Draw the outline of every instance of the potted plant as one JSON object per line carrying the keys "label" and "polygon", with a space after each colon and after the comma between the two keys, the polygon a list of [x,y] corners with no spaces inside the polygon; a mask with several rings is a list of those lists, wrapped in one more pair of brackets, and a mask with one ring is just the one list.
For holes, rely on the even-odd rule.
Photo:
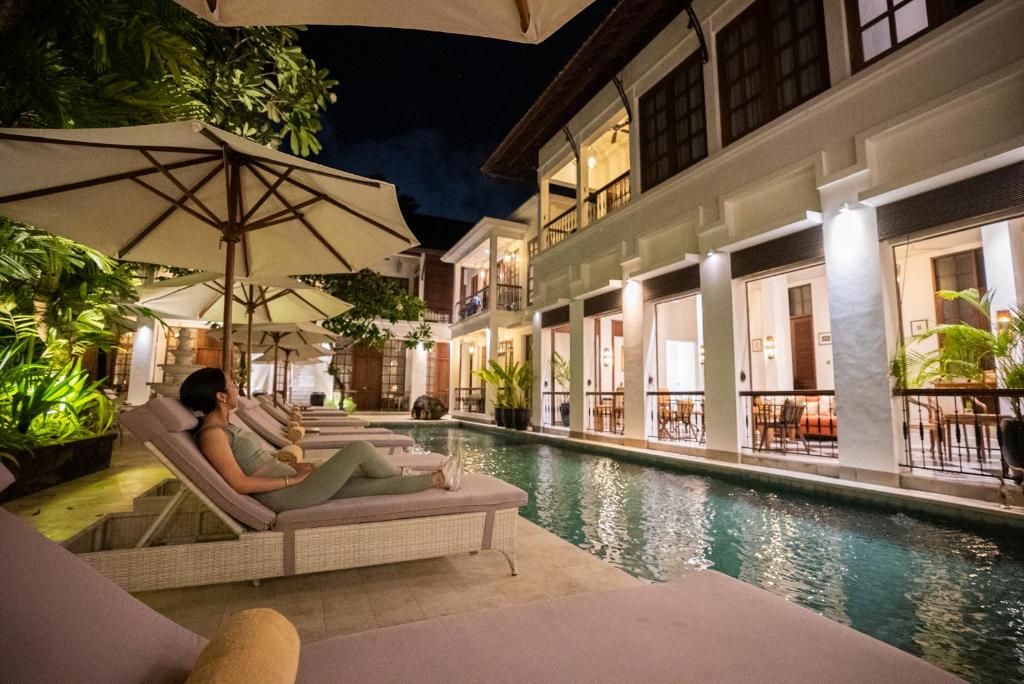
{"label": "potted plant", "polygon": [[494,409],[495,424],[501,427],[511,427],[512,423],[510,412],[513,403],[514,385],[514,379],[510,371],[511,366],[507,367],[501,365],[496,360],[491,359],[486,367],[477,370],[473,373],[485,383],[495,387],[495,397],[492,402]]}
{"label": "potted plant", "polygon": [[343,399],[342,405],[342,409],[347,415],[351,415],[355,413],[357,409],[357,404],[352,396],[348,396]]}
{"label": "potted plant", "polygon": [[533,384],[532,365],[525,363],[516,363],[509,366],[508,371],[512,389],[511,396],[512,427],[517,430],[526,430],[529,425],[530,415],[529,400]]}
{"label": "potted plant", "polygon": [[[569,361],[556,351],[552,353],[549,365],[552,378],[555,387],[569,388],[571,380],[571,369]],[[558,408],[562,425],[566,427],[569,427],[570,405],[568,401],[559,402]]]}
{"label": "potted plant", "polygon": [[12,499],[108,467],[116,434],[110,430],[115,416],[115,404],[102,393],[99,382],[91,382],[79,359],[55,363],[43,356],[36,360],[38,338],[34,318],[25,316],[14,316],[8,313],[4,321],[5,334],[0,342],[0,456],[8,462],[17,481],[0,496],[0,501]]}
{"label": "potted plant", "polygon": [[[912,343],[938,336],[938,348],[927,352],[915,352],[901,345],[892,361],[890,371],[899,390],[920,387],[926,383],[947,382],[974,382],[987,384],[993,375],[1000,389],[1024,390],[1024,307],[1015,305],[1009,308],[1007,319],[1000,319],[997,332],[991,330],[991,313],[992,291],[981,295],[977,289],[971,288],[961,291],[940,290],[935,294],[944,300],[966,302],[989,322],[989,329],[976,327],[965,322],[941,325],[909,338]],[[1019,483],[1024,479],[1024,419],[1020,397],[1011,397],[1008,401],[1012,415],[999,419],[1000,445],[1003,461],[1014,473],[1014,480]]]}

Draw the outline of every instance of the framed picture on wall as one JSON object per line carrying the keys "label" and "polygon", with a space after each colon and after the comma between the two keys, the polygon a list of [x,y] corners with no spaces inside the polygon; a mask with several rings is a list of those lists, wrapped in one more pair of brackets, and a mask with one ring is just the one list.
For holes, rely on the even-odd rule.
{"label": "framed picture on wall", "polygon": [[912,321],[910,322],[910,331],[912,335],[919,335],[925,333],[929,328],[929,321],[926,319],[921,319]]}
{"label": "framed picture on wall", "polygon": [[752,352],[762,352],[762,340],[759,338],[751,340],[751,348]]}
{"label": "framed picture on wall", "polygon": [[831,332],[823,332],[818,334],[818,343],[823,346],[832,344],[832,339]]}

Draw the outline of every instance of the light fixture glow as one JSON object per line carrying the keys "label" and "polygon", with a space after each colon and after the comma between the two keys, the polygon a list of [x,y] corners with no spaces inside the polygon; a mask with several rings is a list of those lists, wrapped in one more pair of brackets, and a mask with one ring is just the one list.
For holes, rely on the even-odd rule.
{"label": "light fixture glow", "polygon": [[587,165],[589,169],[594,169],[598,164],[597,156],[593,153],[589,153],[587,160]]}
{"label": "light fixture glow", "polygon": [[602,359],[602,365],[605,367],[610,367],[612,358],[611,350],[607,347],[603,348],[601,357]]}
{"label": "light fixture glow", "polygon": [[766,336],[764,343],[764,349],[767,359],[772,360],[775,358],[776,350],[774,337],[770,336]]}
{"label": "light fixture glow", "polygon": [[700,344],[699,347],[698,360],[700,365],[704,365],[705,361],[705,348],[703,344]]}
{"label": "light fixture glow", "polygon": [[715,248],[711,248],[707,251],[706,256],[709,258],[713,257],[716,253],[717,255],[717,251]]}
{"label": "light fixture glow", "polygon": [[1011,322],[1011,315],[1009,310],[999,310],[996,314],[997,329],[1000,333],[1005,331],[1009,326]]}

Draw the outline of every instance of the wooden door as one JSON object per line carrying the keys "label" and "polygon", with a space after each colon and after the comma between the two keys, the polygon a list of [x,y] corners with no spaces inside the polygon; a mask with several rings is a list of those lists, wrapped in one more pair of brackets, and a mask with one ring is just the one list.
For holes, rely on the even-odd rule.
{"label": "wooden door", "polygon": [[793,386],[795,390],[816,389],[816,384],[815,338],[813,316],[799,316],[790,318],[793,368]]}
{"label": "wooden door", "polygon": [[380,410],[381,402],[381,381],[383,365],[381,353],[365,347],[357,346],[353,351],[352,390],[354,390],[354,399],[359,410]]}
{"label": "wooden door", "polygon": [[449,400],[450,370],[450,347],[448,343],[436,343],[433,352],[435,361],[434,365],[433,388],[432,395],[442,400],[447,404]]}

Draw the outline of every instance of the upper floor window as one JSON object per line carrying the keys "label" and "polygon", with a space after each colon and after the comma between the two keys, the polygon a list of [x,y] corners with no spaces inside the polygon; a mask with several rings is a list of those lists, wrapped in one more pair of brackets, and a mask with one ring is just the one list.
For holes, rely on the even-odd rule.
{"label": "upper floor window", "polygon": [[729,144],[827,89],[829,80],[824,17],[821,0],[757,0],[721,31],[717,38],[723,142]]}
{"label": "upper floor window", "polygon": [[699,54],[694,54],[643,95],[640,100],[640,146],[643,189],[649,189],[707,156],[707,145],[702,63]]}
{"label": "upper floor window", "polygon": [[894,51],[904,44],[977,4],[981,0],[846,0],[853,68],[857,70]]}
{"label": "upper floor window", "polygon": [[539,242],[537,238],[529,240],[527,249],[528,253],[527,276],[527,306],[532,305],[534,297],[534,258],[537,254],[539,250]]}

